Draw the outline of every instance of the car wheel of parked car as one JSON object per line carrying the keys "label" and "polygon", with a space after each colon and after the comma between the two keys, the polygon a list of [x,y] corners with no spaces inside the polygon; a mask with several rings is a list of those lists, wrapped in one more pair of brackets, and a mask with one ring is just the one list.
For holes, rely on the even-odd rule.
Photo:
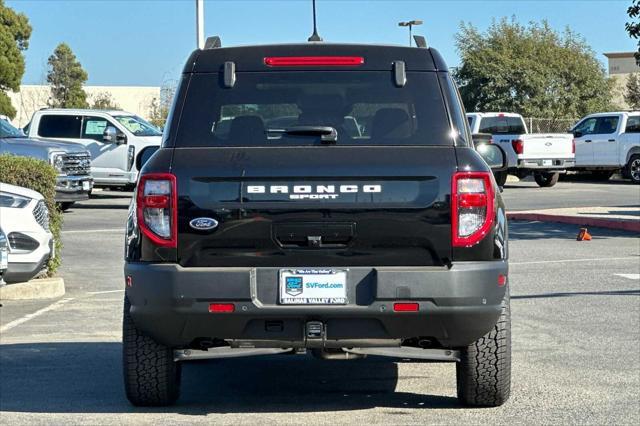
{"label": "car wheel of parked car", "polygon": [[498,172],[494,173],[494,176],[497,184],[502,187],[503,186],[504,186],[507,180],[508,175],[509,174],[505,171],[501,172]]}
{"label": "car wheel of parked car", "polygon": [[164,406],[172,404],[179,398],[181,375],[181,364],[174,361],[172,349],[158,343],[137,329],[129,313],[130,303],[127,297],[125,297],[123,319],[123,368],[126,396],[131,403],[137,406]]}
{"label": "car wheel of parked car", "polygon": [[625,175],[629,177],[633,183],[640,184],[640,155],[636,154],[632,155],[625,169]]}
{"label": "car wheel of parked car", "polygon": [[559,172],[534,172],[534,179],[537,184],[541,187],[552,187],[558,182],[559,178]]}
{"label": "car wheel of parked car", "polygon": [[473,406],[500,406],[508,400],[510,394],[511,378],[511,328],[509,295],[508,291],[503,300],[501,314],[494,328],[484,336],[461,351],[461,359],[456,365],[457,387],[457,394],[459,401],[466,405]]}
{"label": "car wheel of parked car", "polygon": [[74,203],[75,202],[59,202],[61,203],[57,203],[58,208],[62,211],[64,212],[68,210]]}

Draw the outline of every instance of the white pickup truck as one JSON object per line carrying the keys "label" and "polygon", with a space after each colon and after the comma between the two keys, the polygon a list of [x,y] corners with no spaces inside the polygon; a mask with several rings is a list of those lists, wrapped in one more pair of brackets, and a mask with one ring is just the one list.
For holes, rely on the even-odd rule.
{"label": "white pickup truck", "polygon": [[631,112],[607,112],[588,115],[579,121],[572,130],[575,139],[576,153],[576,170],[583,171],[590,171],[596,178],[607,180],[617,171],[622,171],[623,176],[630,179],[635,183],[640,183],[640,110]]}
{"label": "white pickup truck", "polygon": [[[508,158],[508,173],[523,177],[532,172],[537,184],[542,187],[550,187],[556,184],[559,177],[559,173],[575,166],[573,136],[569,134],[559,133],[530,134],[522,116],[514,113],[479,113],[468,113],[467,117],[472,134],[485,133],[493,135],[493,143],[497,144],[502,147]],[[499,185],[503,185],[506,180],[507,172],[496,176]]]}
{"label": "white pickup truck", "polygon": [[32,138],[44,138],[78,143],[84,146],[91,154],[91,170],[95,187],[119,187],[131,190],[136,184],[138,172],[136,159],[145,147],[160,145],[162,133],[155,127],[138,116],[124,111],[108,110],[61,109],[43,109],[35,112],[30,122],[25,128],[25,133]]}

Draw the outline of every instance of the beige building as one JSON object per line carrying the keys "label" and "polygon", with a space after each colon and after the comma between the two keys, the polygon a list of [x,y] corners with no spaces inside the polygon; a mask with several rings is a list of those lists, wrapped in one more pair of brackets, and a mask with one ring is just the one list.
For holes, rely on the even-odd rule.
{"label": "beige building", "polygon": [[[146,119],[149,118],[150,107],[154,98],[160,99],[160,87],[126,86],[84,86],[84,89],[87,94],[87,100],[91,105],[95,97],[102,94],[109,94],[111,98],[121,109],[138,115]],[[12,120],[13,124],[22,127],[28,123],[36,110],[47,107],[51,94],[49,85],[22,85],[19,93],[13,93],[9,92],[12,104],[17,111],[16,117]]]}
{"label": "beige building", "polygon": [[608,58],[608,70],[609,76],[613,78],[616,82],[614,102],[625,110],[629,108],[628,104],[624,101],[624,94],[629,76],[633,73],[640,72],[640,68],[637,64],[635,59],[634,52],[615,52],[603,54]]}

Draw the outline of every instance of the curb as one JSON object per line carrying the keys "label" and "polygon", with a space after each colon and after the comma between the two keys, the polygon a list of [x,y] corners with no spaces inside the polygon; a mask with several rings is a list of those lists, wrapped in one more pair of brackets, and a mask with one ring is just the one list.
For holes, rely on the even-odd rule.
{"label": "curb", "polygon": [[619,220],[603,218],[589,217],[582,217],[563,215],[556,215],[540,213],[525,213],[511,212],[507,214],[507,218],[513,220],[525,220],[547,222],[554,222],[586,226],[598,227],[636,232],[640,232],[640,221],[624,220]]}
{"label": "curb", "polygon": [[0,287],[0,300],[15,300],[38,299],[47,299],[60,297],[65,294],[65,286],[63,278],[57,277],[53,278],[35,279],[28,282],[9,284]]}

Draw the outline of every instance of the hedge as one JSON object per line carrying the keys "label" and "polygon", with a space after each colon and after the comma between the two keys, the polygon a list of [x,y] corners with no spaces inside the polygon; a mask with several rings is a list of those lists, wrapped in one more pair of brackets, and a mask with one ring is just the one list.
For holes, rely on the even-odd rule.
{"label": "hedge", "polygon": [[23,187],[34,190],[40,193],[44,196],[46,204],[49,210],[50,222],[50,229],[53,235],[55,242],[55,256],[49,259],[47,266],[47,272],[50,277],[55,273],[61,263],[60,258],[62,245],[60,236],[62,224],[62,213],[57,207],[55,201],[55,188],[57,175],[57,171],[48,163],[44,161],[28,157],[23,157],[4,154],[0,156],[0,182]]}

